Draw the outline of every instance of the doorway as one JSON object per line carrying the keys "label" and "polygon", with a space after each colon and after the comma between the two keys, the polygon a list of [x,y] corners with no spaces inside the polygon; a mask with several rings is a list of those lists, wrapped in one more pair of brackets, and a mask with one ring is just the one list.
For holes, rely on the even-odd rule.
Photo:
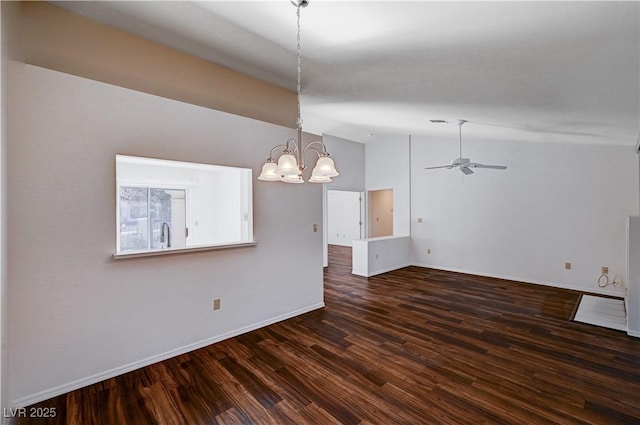
{"label": "doorway", "polygon": [[336,258],[340,258],[340,264],[348,259],[349,267],[351,263],[351,251],[352,241],[366,237],[364,225],[364,216],[365,212],[364,201],[364,192],[346,189],[326,189],[324,193],[324,208],[323,263],[324,268],[329,266],[329,249],[335,254],[338,250],[338,255],[332,255],[332,264],[335,263]]}
{"label": "doorway", "polygon": [[362,197],[362,192],[335,190],[327,190],[327,241],[329,245],[352,246],[353,239],[360,239],[363,237]]}

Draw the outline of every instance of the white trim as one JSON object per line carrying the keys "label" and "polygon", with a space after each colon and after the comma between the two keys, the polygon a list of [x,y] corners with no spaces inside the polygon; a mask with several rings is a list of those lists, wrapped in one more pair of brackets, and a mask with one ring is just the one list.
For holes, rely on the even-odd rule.
{"label": "white trim", "polygon": [[147,257],[174,254],[178,254],[201,251],[217,250],[238,248],[255,246],[259,243],[256,241],[237,242],[230,242],[221,244],[203,245],[190,246],[179,248],[171,248],[140,251],[130,251],[113,254],[114,260],[128,259],[130,258]]}
{"label": "white trim", "polygon": [[346,247],[352,247],[353,245],[351,240],[349,243],[342,243],[344,242],[328,244],[326,245],[334,245]]}
{"label": "white trim", "polygon": [[553,287],[563,289],[575,290],[580,292],[589,293],[618,297],[622,297],[625,295],[619,292],[603,290],[600,288],[586,288],[582,286],[565,284],[553,282],[549,282],[519,277],[509,276],[473,271],[450,268],[430,265],[423,263],[413,263],[414,266],[434,269],[439,270],[480,276],[506,280]]}
{"label": "white trim", "polygon": [[370,277],[385,273],[396,270],[411,266],[413,264],[409,263],[404,263],[406,264],[403,264],[376,270],[368,272],[366,275],[354,273],[351,273],[354,275],[364,277]]}
{"label": "white trim", "polygon": [[29,395],[14,400],[9,403],[10,407],[24,407],[94,384],[155,363],[175,357],[248,332],[321,308],[325,306],[324,301],[298,310],[281,315],[228,332],[193,343],[175,349],[102,372]]}
{"label": "white trim", "polygon": [[627,334],[630,336],[640,338],[640,332],[638,331],[627,330]]}

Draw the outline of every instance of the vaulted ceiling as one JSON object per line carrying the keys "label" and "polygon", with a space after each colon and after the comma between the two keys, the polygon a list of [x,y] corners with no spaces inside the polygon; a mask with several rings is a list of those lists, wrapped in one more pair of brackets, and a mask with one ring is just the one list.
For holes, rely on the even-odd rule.
{"label": "vaulted ceiling", "polygon": [[[486,138],[506,138],[539,142],[552,141],[628,145],[636,145],[640,128],[640,2],[618,2],[567,1],[545,2],[326,1],[311,0],[309,6],[301,10],[303,63],[302,90],[302,112],[305,132],[327,133],[365,143],[371,133],[416,134],[455,134],[457,119],[469,120],[464,133]],[[296,85],[296,8],[287,0],[270,1],[90,2],[50,2],[109,25],[293,90]],[[433,124],[433,120],[446,120],[450,124]]]}

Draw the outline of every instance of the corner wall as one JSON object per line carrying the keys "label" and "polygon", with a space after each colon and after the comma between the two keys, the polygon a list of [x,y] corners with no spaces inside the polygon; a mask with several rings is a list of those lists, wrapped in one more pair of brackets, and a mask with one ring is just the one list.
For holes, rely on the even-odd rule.
{"label": "corner wall", "polygon": [[330,154],[336,163],[336,167],[340,173],[340,176],[330,183],[322,184],[323,188],[323,266],[328,267],[328,238],[327,231],[328,227],[327,222],[328,213],[327,208],[327,190],[339,190],[361,192],[365,191],[365,147],[363,144],[327,134],[323,134],[322,140]]}
{"label": "corner wall", "polygon": [[2,47],[0,57],[0,408],[3,409],[7,406],[4,401],[4,375],[6,371],[5,360],[6,360],[4,338],[6,334],[5,327],[7,321],[4,316],[6,311],[5,303],[6,297],[6,254],[5,232],[6,226],[4,222],[6,216],[5,211],[6,203],[4,197],[5,191],[4,186],[6,182],[5,173],[6,167],[4,163],[5,153],[5,118],[6,112],[5,85],[5,43],[6,37],[5,35],[7,19],[5,9],[0,1],[0,46]]}
{"label": "corner wall", "polygon": [[19,4],[15,2],[0,2],[0,36],[1,40],[0,71],[1,80],[0,85],[0,217],[0,337],[1,341],[0,358],[0,408],[4,409],[8,404],[8,387],[7,383],[8,367],[7,337],[8,333],[8,281],[7,272],[8,268],[7,259],[7,120],[7,109],[8,103],[7,90],[8,86],[6,77],[9,58],[16,56],[17,47],[13,43],[20,38],[16,35],[21,25],[19,10]]}
{"label": "corner wall", "polygon": [[411,165],[410,158],[411,153],[409,136],[397,135],[375,135],[365,144],[366,186],[367,191],[387,189],[393,189],[393,234],[397,236],[410,236],[411,228],[410,218],[411,214],[411,174],[410,169]]}
{"label": "corner wall", "polygon": [[[115,153],[253,168],[255,178],[270,147],[295,135],[294,130],[12,61],[8,78],[7,142],[8,204],[7,218],[9,307],[8,315],[9,399],[12,405],[26,405],[318,307],[323,306],[322,257],[322,233],[313,233],[313,224],[321,224],[321,187],[314,185],[285,185],[254,181],[254,236],[259,243],[256,247],[114,261],[115,239]],[[285,265],[295,280],[280,279],[278,265]],[[222,309],[212,312],[212,298],[221,298]],[[282,205],[288,205],[288,214],[282,214]],[[296,250],[282,250],[283,245]]]}

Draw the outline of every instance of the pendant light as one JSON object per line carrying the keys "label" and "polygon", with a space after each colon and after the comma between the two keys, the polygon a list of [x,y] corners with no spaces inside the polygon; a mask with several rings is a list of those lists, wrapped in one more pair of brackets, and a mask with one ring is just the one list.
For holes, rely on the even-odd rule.
{"label": "pendant light", "polygon": [[[308,6],[309,0],[291,0],[297,11],[297,134],[297,140],[292,138],[285,143],[272,148],[269,157],[264,164],[258,179],[262,181],[278,181],[288,183],[305,183],[302,173],[307,167],[304,161],[304,157],[307,152],[315,152],[318,157],[309,182],[314,183],[323,183],[332,182],[331,178],[339,175],[333,160],[326,150],[326,146],[320,141],[311,142],[303,148],[302,143],[301,90],[301,40],[300,12],[301,8]],[[274,157],[274,152],[281,150],[279,158]]]}

